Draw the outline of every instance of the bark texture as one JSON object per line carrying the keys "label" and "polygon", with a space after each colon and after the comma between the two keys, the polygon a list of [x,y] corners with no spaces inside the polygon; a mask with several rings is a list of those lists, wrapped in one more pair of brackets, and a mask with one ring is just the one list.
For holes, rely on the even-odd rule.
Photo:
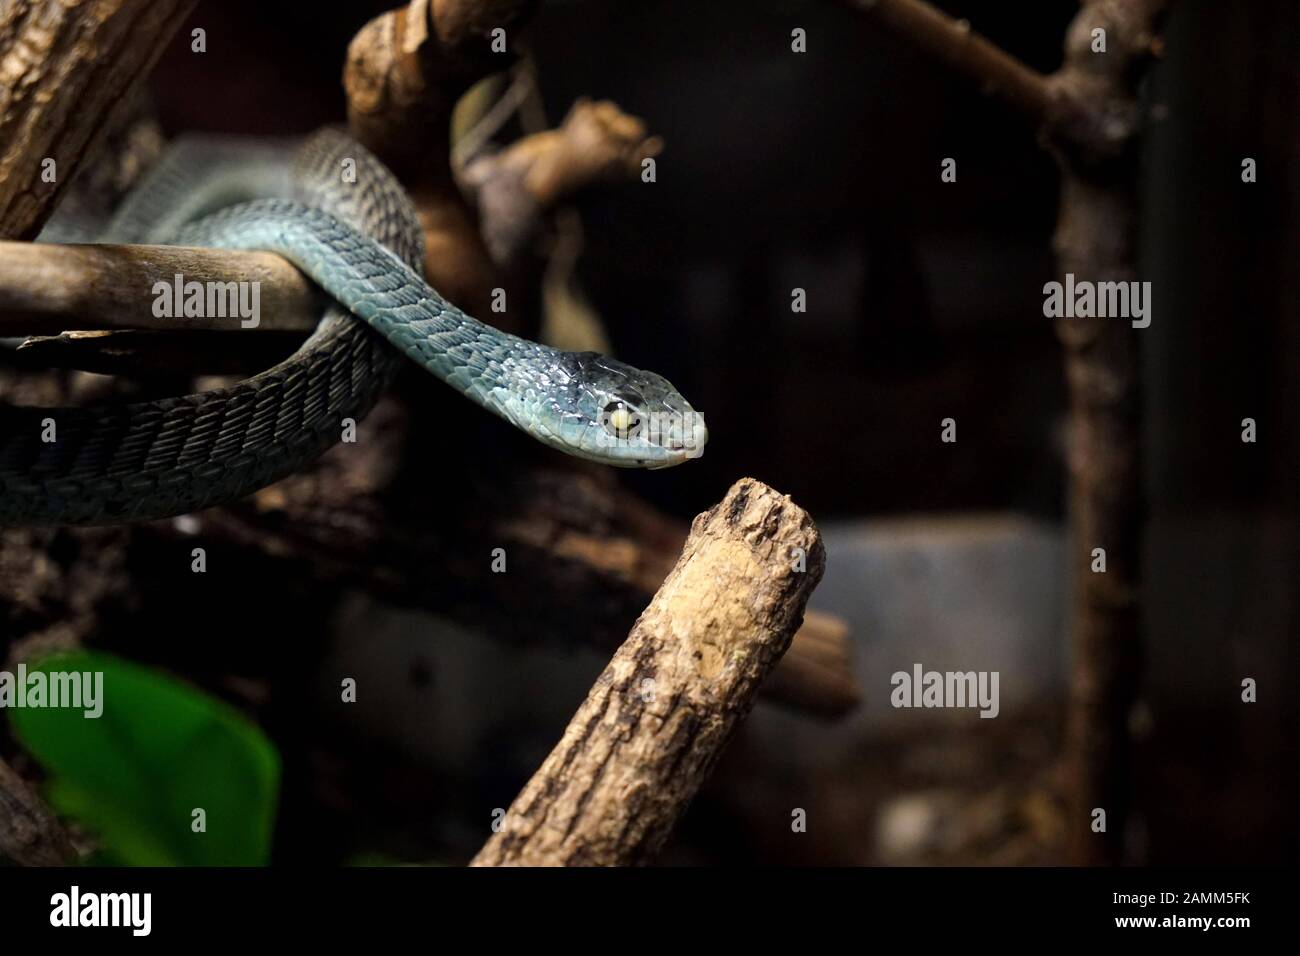
{"label": "bark texture", "polygon": [[[1064,349],[1070,411],[1068,452],[1072,604],[1069,619],[1073,654],[1067,734],[1069,848],[1072,862],[1085,865],[1116,864],[1123,859],[1129,792],[1129,716],[1138,685],[1140,662],[1140,539],[1142,520],[1138,330],[1125,318],[1061,318],[1056,327]],[[1137,143],[1142,123],[1135,82],[1155,46],[1154,31],[1164,0],[1092,0],[1084,4],[1066,36],[1066,64],[1052,79],[1076,101],[1088,103],[1093,120],[1056,144],[1062,172],[1061,208],[1054,242],[1061,276],[1072,272],[1077,280],[1126,282],[1137,279]],[[1095,54],[1091,48],[1094,28],[1106,30],[1107,54]],[[1105,548],[1106,573],[1091,571],[1092,549]],[[1106,810],[1106,831],[1092,831],[1094,809]]]}
{"label": "bark texture", "polygon": [[476,199],[486,242],[495,262],[508,272],[534,245],[546,221],[559,204],[596,183],[633,179],[640,173],[642,160],[658,155],[664,146],[661,138],[648,135],[644,122],[609,101],[594,102],[585,98],[577,100],[560,126],[523,137],[498,152],[473,159],[467,165],[461,180]]}
{"label": "bark texture", "polygon": [[[174,314],[155,316],[154,284],[160,281],[172,288],[176,274],[184,275],[184,283],[257,282],[260,331],[311,331],[319,321],[327,298],[288,261],[273,253],[138,245],[67,245],[0,241],[0,335],[57,334],[65,330],[154,329],[181,332],[193,330],[241,330],[240,318],[233,313],[223,316],[206,313],[201,318]],[[175,313],[175,303],[169,295],[170,312]]]}
{"label": "bark texture", "polygon": [[67,835],[55,816],[39,799],[28,784],[4,762],[0,759],[0,858],[25,866],[52,866],[69,865],[76,860],[76,853]]}
{"label": "bark texture", "polygon": [[[0,8],[0,145],[0,238],[31,238],[36,235],[64,189],[141,82],[160,55],[171,36],[195,4],[195,0],[7,0]],[[43,182],[46,158],[55,160],[55,182]]]}
{"label": "bark texture", "polygon": [[[349,47],[343,78],[347,96],[349,125],[354,136],[384,162],[401,180],[415,204],[426,239],[426,275],[449,300],[476,316],[490,314],[490,290],[499,284],[473,214],[458,188],[451,164],[450,119],[455,103],[474,82],[513,64],[516,36],[536,6],[535,0],[412,0],[408,4],[378,16],[359,31]],[[493,30],[505,30],[506,50],[493,51]],[[518,333],[525,330],[514,324],[507,330]]]}
{"label": "bark texture", "polygon": [[788,498],[752,479],[741,479],[719,505],[696,518],[681,557],[568,726],[562,739],[507,811],[503,824],[473,861],[473,865],[630,865],[646,862],[658,850],[715,763],[737,725],[752,707],[757,689],[785,651],[801,621],[808,598],[824,571],[824,550],[812,519]]}

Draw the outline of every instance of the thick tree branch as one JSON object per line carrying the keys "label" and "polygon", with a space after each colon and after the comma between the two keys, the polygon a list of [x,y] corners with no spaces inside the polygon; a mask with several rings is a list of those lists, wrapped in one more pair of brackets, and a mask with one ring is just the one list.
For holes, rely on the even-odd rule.
{"label": "thick tree branch", "polygon": [[[81,162],[91,155],[96,144],[165,48],[168,40],[194,5],[196,0],[9,0],[0,6],[0,238],[34,238]],[[54,160],[54,182],[48,182],[48,160]]]}
{"label": "thick tree branch", "polygon": [[737,482],[719,505],[696,518],[681,557],[575,715],[557,746],[506,812],[503,824],[475,858],[472,865],[630,865],[646,862],[656,853],[714,765],[738,724],[750,711],[759,685],[784,653],[800,623],[806,602],[825,569],[821,538],[808,515],[787,498],[751,478]]}
{"label": "thick tree branch", "polygon": [[[68,330],[149,329],[182,332],[200,330],[244,330],[238,315],[223,307],[224,315],[208,314],[206,291],[209,284],[217,284],[223,306],[233,306],[225,292],[227,283],[257,283],[258,331],[310,331],[319,321],[327,298],[291,264],[273,253],[161,246],[67,245],[0,241],[0,336],[55,335]],[[185,283],[198,282],[205,286],[203,316],[155,315],[155,283],[162,282],[174,290],[176,275],[183,275]],[[170,295],[167,311],[175,313],[175,295]]]}

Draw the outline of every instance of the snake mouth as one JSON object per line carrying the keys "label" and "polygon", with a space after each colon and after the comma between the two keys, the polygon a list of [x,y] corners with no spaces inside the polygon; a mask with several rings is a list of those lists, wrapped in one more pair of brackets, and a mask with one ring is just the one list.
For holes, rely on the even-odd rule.
{"label": "snake mouth", "polygon": [[641,433],[615,442],[607,437],[608,431],[591,429],[585,434],[595,434],[590,447],[579,446],[579,455],[616,467],[650,470],[661,470],[679,465],[691,459],[701,457],[708,437],[708,432],[699,413],[693,413],[694,419],[683,426],[677,423],[670,429],[643,428]]}
{"label": "snake mouth", "polygon": [[644,466],[649,470],[659,470],[679,465],[689,460],[702,456],[705,442],[707,441],[707,431],[701,423],[695,434],[695,440],[689,443],[674,443],[664,447],[668,454],[665,459],[648,463]]}
{"label": "snake mouth", "polygon": [[646,470],[663,470],[683,463],[690,457],[683,454],[676,454],[671,457],[661,461],[647,462],[644,466]]}

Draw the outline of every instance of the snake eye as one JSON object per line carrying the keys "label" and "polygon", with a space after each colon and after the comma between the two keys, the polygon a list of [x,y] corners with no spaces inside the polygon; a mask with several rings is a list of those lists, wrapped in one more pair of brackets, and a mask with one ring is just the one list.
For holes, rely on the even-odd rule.
{"label": "snake eye", "polygon": [[640,414],[633,407],[622,401],[616,401],[606,405],[602,412],[601,421],[607,432],[622,440],[635,437],[641,428],[642,422]]}

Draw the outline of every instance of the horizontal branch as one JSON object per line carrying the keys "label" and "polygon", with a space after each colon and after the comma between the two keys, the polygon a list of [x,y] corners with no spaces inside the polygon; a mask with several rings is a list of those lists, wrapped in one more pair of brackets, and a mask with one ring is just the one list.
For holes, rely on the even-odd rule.
{"label": "horizontal branch", "polygon": [[[1077,865],[1116,865],[1123,861],[1131,792],[1131,747],[1128,725],[1140,684],[1143,498],[1142,367],[1138,336],[1129,325],[1088,316],[1057,319],[1057,335],[1064,349],[1070,413],[1068,471],[1070,633],[1072,657],[1065,740],[1070,862]],[[1092,121],[1074,141],[1087,148],[1061,151],[1062,185],[1054,243],[1059,274],[1124,281],[1138,278],[1140,217],[1138,200],[1139,150],[1133,147],[1141,130],[1139,88],[1144,72],[1135,68],[1152,54],[1164,0],[1085,0],[1066,35],[1064,66],[1056,77],[1061,85],[1086,96]],[[1098,59],[1087,41],[1098,28],[1107,30],[1110,53]],[[1087,557],[1103,542],[1107,558],[1106,574],[1093,574]],[[1099,834],[1090,824],[1095,807],[1105,807],[1109,826]],[[1095,176],[1098,161],[1113,160],[1105,177]]]}
{"label": "horizontal branch", "polygon": [[473,860],[473,865],[632,865],[645,862],[660,848],[754,702],[758,687],[787,649],[803,617],[804,608],[824,569],[824,550],[811,518],[788,498],[752,479],[741,479],[718,506],[697,517],[678,562],[586,698],[557,745],[505,814],[502,825]]}
{"label": "horizontal branch", "polygon": [[242,330],[239,316],[207,315],[206,298],[202,316],[177,315],[172,301],[171,316],[155,315],[155,284],[161,281],[174,288],[177,274],[186,282],[213,283],[256,283],[258,314],[257,330],[308,331],[318,323],[326,300],[316,286],[285,260],[273,253],[163,246],[70,245],[0,241],[0,336],[57,335],[66,330],[151,329],[172,331],[215,330]]}
{"label": "horizontal branch", "polygon": [[842,617],[808,608],[789,650],[761,688],[767,700],[774,700],[800,712],[825,719],[837,719],[853,711],[861,702],[862,692],[855,675],[848,624]]}

